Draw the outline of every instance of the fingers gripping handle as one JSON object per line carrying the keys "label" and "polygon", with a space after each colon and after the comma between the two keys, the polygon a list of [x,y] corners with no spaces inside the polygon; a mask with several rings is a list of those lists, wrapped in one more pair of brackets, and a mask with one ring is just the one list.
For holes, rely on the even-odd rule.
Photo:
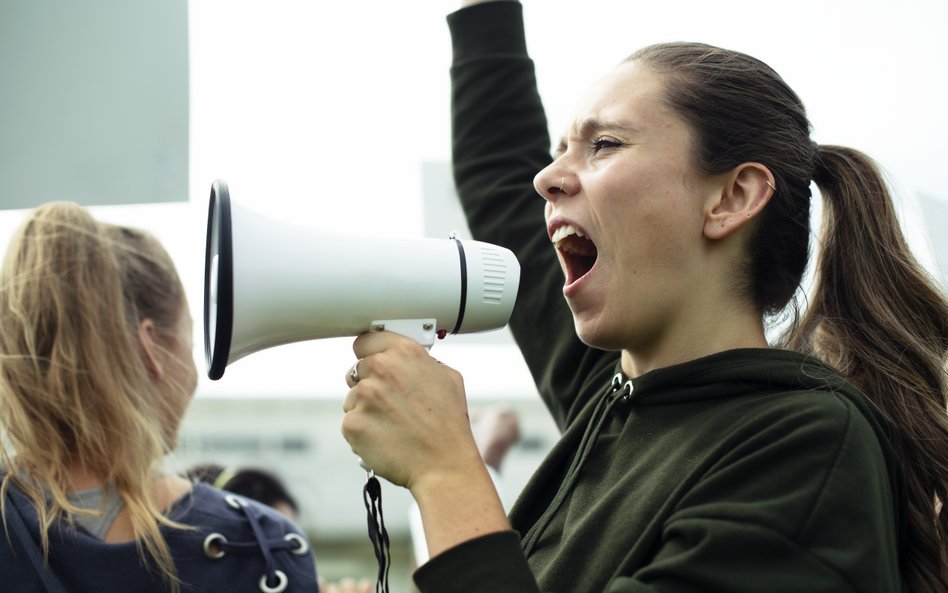
{"label": "fingers gripping handle", "polygon": [[[369,327],[372,332],[389,331],[415,340],[426,349],[430,349],[437,336],[435,319],[409,319],[405,320],[374,320]],[[374,471],[359,457],[358,464],[367,472],[370,479],[374,476]]]}

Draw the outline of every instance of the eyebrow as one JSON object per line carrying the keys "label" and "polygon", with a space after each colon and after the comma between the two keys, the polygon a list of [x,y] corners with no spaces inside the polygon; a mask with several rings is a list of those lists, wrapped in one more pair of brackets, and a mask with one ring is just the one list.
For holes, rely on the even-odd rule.
{"label": "eyebrow", "polygon": [[[604,130],[616,130],[628,135],[640,133],[642,128],[628,121],[612,120],[604,120],[593,118],[588,118],[572,126],[576,136],[580,138],[588,138]],[[554,158],[558,157],[566,151],[567,145],[567,136],[562,136],[553,153]]]}

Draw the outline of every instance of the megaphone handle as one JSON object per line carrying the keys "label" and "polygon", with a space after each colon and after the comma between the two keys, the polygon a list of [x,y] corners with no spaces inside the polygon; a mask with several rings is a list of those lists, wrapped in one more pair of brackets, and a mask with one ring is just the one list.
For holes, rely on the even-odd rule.
{"label": "megaphone handle", "polygon": [[[370,325],[370,331],[376,332],[389,331],[415,340],[427,350],[431,348],[437,335],[435,319],[413,319],[411,320],[375,320]],[[374,476],[374,470],[368,467],[361,458],[357,458],[360,466],[368,473],[370,478]]]}
{"label": "megaphone handle", "polygon": [[[379,568],[376,591],[380,593],[388,593],[388,574],[391,563],[389,538],[385,526],[382,512],[381,487],[373,469],[368,467],[360,456],[358,463],[367,473],[367,481],[362,493],[367,511],[368,535],[373,545]],[[435,319],[400,319],[396,320],[374,320],[370,326],[370,331],[390,331],[415,340],[427,350],[431,348],[438,333]]]}
{"label": "megaphone handle", "polygon": [[[418,342],[428,351],[433,344],[436,334],[436,319],[417,319],[415,320],[376,320],[371,323],[370,330],[375,332],[388,331],[414,339]],[[368,467],[361,458],[357,458],[359,465],[369,474],[370,480],[374,475],[374,470]]]}

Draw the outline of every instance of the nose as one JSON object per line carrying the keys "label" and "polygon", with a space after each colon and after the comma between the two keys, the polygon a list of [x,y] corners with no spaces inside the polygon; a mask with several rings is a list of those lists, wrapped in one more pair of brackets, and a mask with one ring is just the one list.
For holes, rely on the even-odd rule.
{"label": "nose", "polygon": [[540,171],[534,178],[534,187],[538,194],[546,200],[550,202],[554,201],[559,198],[567,196],[572,193],[571,189],[575,184],[572,177],[555,161]]}

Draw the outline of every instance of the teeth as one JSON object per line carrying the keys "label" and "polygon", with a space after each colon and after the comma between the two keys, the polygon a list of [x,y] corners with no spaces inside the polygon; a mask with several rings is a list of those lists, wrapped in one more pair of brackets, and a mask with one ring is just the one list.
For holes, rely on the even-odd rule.
{"label": "teeth", "polygon": [[557,243],[569,236],[575,235],[579,237],[584,237],[585,235],[570,224],[567,224],[556,229],[552,236],[552,242]]}

